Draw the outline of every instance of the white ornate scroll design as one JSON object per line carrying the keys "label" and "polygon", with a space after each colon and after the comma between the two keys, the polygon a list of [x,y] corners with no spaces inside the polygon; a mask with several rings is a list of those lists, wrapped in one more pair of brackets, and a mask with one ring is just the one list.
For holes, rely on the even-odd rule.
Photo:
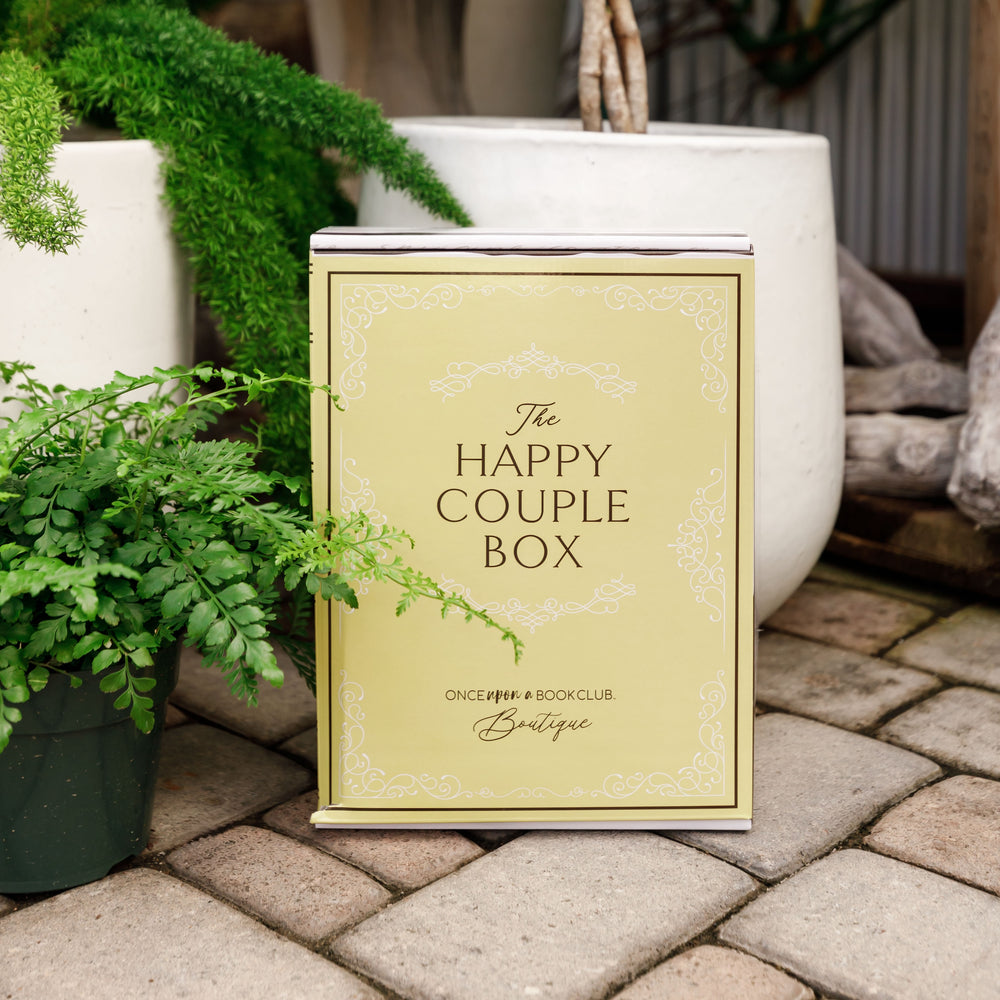
{"label": "white ornate scroll design", "polygon": [[[590,598],[579,602],[561,602],[554,598],[549,598],[540,603],[528,604],[515,597],[504,603],[494,602],[483,604],[476,601],[469,588],[456,585],[456,581],[444,577],[441,584],[444,589],[457,592],[475,607],[485,611],[495,618],[507,619],[513,626],[526,628],[533,634],[538,627],[551,623],[564,616],[587,613],[597,615],[618,613],[621,601],[636,594],[636,585],[623,582],[623,577],[619,576],[595,588]],[[463,613],[457,609],[453,609],[453,613]]]}
{"label": "white ornate scroll design", "polygon": [[637,382],[622,377],[620,366],[614,363],[596,362],[589,365],[564,361],[539,349],[532,343],[529,348],[502,360],[479,363],[471,361],[452,362],[447,367],[445,375],[430,381],[431,390],[442,394],[443,402],[470,388],[474,379],[483,375],[504,375],[514,380],[527,373],[540,373],[550,380],[565,375],[582,375],[590,378],[598,392],[624,402],[625,396],[636,392]]}
{"label": "white ornate scroll design", "polygon": [[364,691],[361,685],[347,680],[346,671],[341,671],[341,682],[338,692],[338,700],[342,713],[342,724],[340,742],[340,787],[343,795],[360,798],[396,799],[425,792],[436,799],[472,798],[473,792],[462,789],[461,782],[455,775],[440,776],[402,774],[391,776],[385,771],[373,765],[368,754],[361,751],[365,738],[365,714],[362,708]]}
{"label": "white ornate scroll design", "polygon": [[677,307],[683,315],[693,318],[697,329],[704,334],[700,347],[702,362],[700,369],[703,376],[702,396],[709,402],[716,404],[720,413],[726,412],[724,403],[728,394],[728,379],[721,366],[724,362],[727,343],[728,305],[728,289],[724,286],[666,286],[658,290],[643,292],[629,285],[618,284],[603,288],[594,288],[598,292],[603,292],[606,304],[612,309],[639,312],[646,310],[666,311]]}
{"label": "white ornate scroll design", "polygon": [[[466,294],[490,296],[500,292],[523,297],[545,297],[563,292],[579,297],[591,292],[600,295],[609,309],[641,311],[647,309],[662,311],[678,307],[682,314],[693,318],[697,328],[705,334],[701,344],[704,397],[725,412],[724,402],[728,392],[728,381],[720,366],[724,358],[727,336],[727,289],[723,286],[670,286],[644,293],[624,283],[609,286],[553,285],[549,279],[517,285],[440,282],[425,290],[397,283],[360,283],[342,286],[340,305],[340,331],[345,367],[337,383],[341,404],[346,410],[352,401],[364,397],[367,344],[363,331],[369,330],[374,318],[392,307],[404,309],[458,308]],[[636,392],[636,382],[623,378],[618,364],[598,362],[589,365],[560,361],[557,357],[545,355],[532,344],[530,349],[502,360],[483,363],[468,361],[452,363],[443,377],[431,381],[432,390],[441,393],[443,402],[470,387],[472,379],[483,374],[505,374],[513,379],[528,371],[540,371],[550,379],[565,374],[590,376],[598,390],[624,402],[625,395]]]}
{"label": "white ornate scroll design", "polygon": [[[356,460],[349,457],[342,457],[340,471],[340,510],[345,513],[363,513],[374,526],[382,526],[388,524],[388,518],[376,505],[376,498],[370,486],[370,480],[358,473]],[[363,595],[368,593],[370,578],[362,578],[357,581],[355,588],[357,592]],[[352,609],[344,605],[342,610],[346,613],[351,613]],[[383,550],[383,555],[389,555]]]}
{"label": "white ornate scroll design", "polygon": [[696,752],[690,765],[680,768],[675,777],[659,772],[648,775],[638,773],[627,776],[617,773],[607,775],[598,788],[589,791],[579,786],[560,791],[541,786],[519,786],[502,793],[489,788],[467,789],[456,775],[392,774],[374,765],[369,755],[362,749],[366,738],[363,688],[359,683],[348,680],[346,671],[341,670],[338,701],[342,714],[340,742],[340,788],[342,796],[366,799],[399,799],[424,793],[437,800],[539,799],[626,798],[640,794],[648,797],[705,796],[718,794],[724,789],[726,751],[724,734],[719,716],[726,703],[724,672],[720,670],[715,680],[707,682],[700,688],[699,741],[703,749]]}
{"label": "white ornate scroll design", "polygon": [[352,401],[362,398],[367,388],[364,378],[368,345],[363,332],[369,329],[374,318],[388,311],[390,307],[428,310],[435,308],[455,309],[460,305],[466,290],[453,283],[437,283],[427,290],[390,283],[361,283],[342,286],[340,297],[340,333],[345,366],[338,383],[339,404],[346,410]]}
{"label": "white ornate scroll design", "polygon": [[710,622],[723,622],[726,597],[726,574],[723,556],[718,547],[726,517],[726,481],[724,456],[723,466],[711,469],[708,484],[697,489],[689,505],[689,517],[679,525],[677,541],[667,546],[677,551],[677,565],[688,574],[690,587],[698,603],[708,607]]}
{"label": "white ornate scroll design", "polygon": [[707,681],[700,689],[701,704],[698,733],[699,741],[703,749],[695,754],[691,764],[680,769],[675,776],[660,772],[645,774],[638,772],[630,775],[616,774],[609,775],[600,790],[590,793],[595,796],[602,795],[612,798],[624,798],[643,793],[649,796],[657,795],[688,796],[717,794],[725,788],[726,756],[725,738],[720,715],[727,702],[724,671],[719,670],[714,681]]}
{"label": "white ornate scroll design", "polygon": [[340,476],[340,500],[341,510],[346,513],[360,512],[365,514],[374,525],[383,525],[387,523],[387,518],[376,506],[376,498],[370,486],[370,480],[357,472],[357,461],[349,457],[342,457]]}

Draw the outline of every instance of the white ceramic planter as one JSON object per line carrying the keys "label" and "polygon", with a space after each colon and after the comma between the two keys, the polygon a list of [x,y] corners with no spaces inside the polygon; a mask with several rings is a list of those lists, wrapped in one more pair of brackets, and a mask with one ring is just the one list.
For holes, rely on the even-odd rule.
{"label": "white ceramic planter", "polygon": [[70,185],[85,213],[86,226],[79,245],[64,254],[51,255],[29,246],[21,250],[10,240],[0,239],[0,354],[5,359],[34,363],[40,379],[80,387],[99,386],[117,371],[138,375],[157,367],[190,362],[193,354],[193,300],[187,266],[171,234],[169,215],[162,201],[161,157],[151,143],[143,140],[66,141],[57,147],[54,176]]}
{"label": "white ceramic planter", "polygon": [[[752,237],[757,261],[756,317],[758,380],[757,609],[762,621],[801,583],[817,559],[832,528],[841,493],[843,458],[842,358],[828,143],[824,137],[782,131],[654,123],[646,136],[583,133],[574,121],[439,118],[396,120],[396,130],[423,152],[479,225],[500,228],[689,231],[693,229],[742,230]],[[387,192],[375,178],[367,178],[361,188],[360,224],[399,227],[441,225],[399,192]]]}

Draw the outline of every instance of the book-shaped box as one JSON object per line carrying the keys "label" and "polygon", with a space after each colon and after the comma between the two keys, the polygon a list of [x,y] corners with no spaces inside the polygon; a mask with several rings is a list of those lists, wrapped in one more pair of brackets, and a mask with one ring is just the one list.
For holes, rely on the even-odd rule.
{"label": "book-shaped box", "polygon": [[728,235],[553,235],[454,230],[402,233],[348,228],[322,231],[311,239],[312,378],[335,389],[340,408],[319,392],[313,398],[314,495],[317,511],[365,512],[372,523],[403,528],[417,544],[406,560],[516,632],[527,647],[520,664],[497,632],[422,600],[397,618],[392,585],[358,582],[359,610],[334,602],[318,605],[319,810],[312,818],[320,826],[686,828],[747,829],[751,818],[754,637],[753,574],[754,429],[753,256],[747,237]]}

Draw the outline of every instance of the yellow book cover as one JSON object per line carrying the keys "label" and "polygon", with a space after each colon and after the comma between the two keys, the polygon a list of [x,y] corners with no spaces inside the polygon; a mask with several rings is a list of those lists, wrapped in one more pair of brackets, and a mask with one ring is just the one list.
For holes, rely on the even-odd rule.
{"label": "yellow book cover", "polygon": [[312,378],[335,389],[340,408],[317,392],[313,404],[314,497],[317,510],[364,511],[373,523],[399,526],[416,539],[411,563],[515,631],[527,646],[520,664],[496,631],[441,614],[430,600],[395,616],[396,594],[389,585],[358,582],[359,610],[332,602],[318,606],[319,809],[312,820],[320,826],[686,828],[747,829],[751,819],[754,640],[753,577],[754,421],[753,256],[746,236],[514,235],[476,230],[399,234],[361,230],[326,230],[313,236],[311,259]]}

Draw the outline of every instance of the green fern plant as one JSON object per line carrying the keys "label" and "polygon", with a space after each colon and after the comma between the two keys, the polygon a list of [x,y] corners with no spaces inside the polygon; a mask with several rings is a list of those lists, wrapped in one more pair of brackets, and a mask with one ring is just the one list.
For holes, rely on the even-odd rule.
{"label": "green fern plant", "polygon": [[12,387],[4,402],[17,404],[16,416],[0,417],[0,752],[21,716],[19,706],[44,687],[53,671],[99,675],[101,689],[145,731],[152,726],[149,671],[158,652],[180,641],[198,648],[206,665],[221,669],[235,695],[254,702],[260,679],[279,686],[283,678],[270,640],[289,641],[276,622],[286,592],[356,605],[355,580],[384,581],[399,588],[398,615],[420,598],[439,601],[443,617],[453,611],[498,630],[519,658],[522,644],[512,632],[408,565],[397,551],[413,544],[402,531],[372,525],[364,515],[310,517],[301,480],[258,469],[259,445],[204,436],[221,414],[292,383],[307,393],[312,387],[298,376],[243,375],[206,366],[133,378],[119,375],[98,390],[50,389],[31,377],[30,366],[0,362],[0,381]]}
{"label": "green fern plant", "polygon": [[[63,123],[53,93],[72,114],[119,127],[126,137],[151,139],[165,154],[165,189],[176,233],[193,266],[196,289],[214,313],[234,367],[242,372],[286,372],[304,378],[308,373],[307,256],[309,234],[322,226],[352,224],[354,212],[339,184],[341,164],[378,172],[389,187],[401,189],[438,216],[465,225],[470,219],[421,157],[392,132],[377,106],[244,43],[232,42],[200,21],[182,5],[161,0],[0,0],[0,109],[18,98],[27,109],[0,136],[6,151],[0,165],[0,218],[8,235],[56,250],[65,247],[80,226],[66,191],[54,191],[57,209],[48,220],[34,210],[51,203],[44,170],[55,130]],[[289,382],[269,398],[261,439],[270,464],[294,475],[308,469],[308,404],[306,390]],[[328,150],[338,151],[340,165],[329,158]]]}

